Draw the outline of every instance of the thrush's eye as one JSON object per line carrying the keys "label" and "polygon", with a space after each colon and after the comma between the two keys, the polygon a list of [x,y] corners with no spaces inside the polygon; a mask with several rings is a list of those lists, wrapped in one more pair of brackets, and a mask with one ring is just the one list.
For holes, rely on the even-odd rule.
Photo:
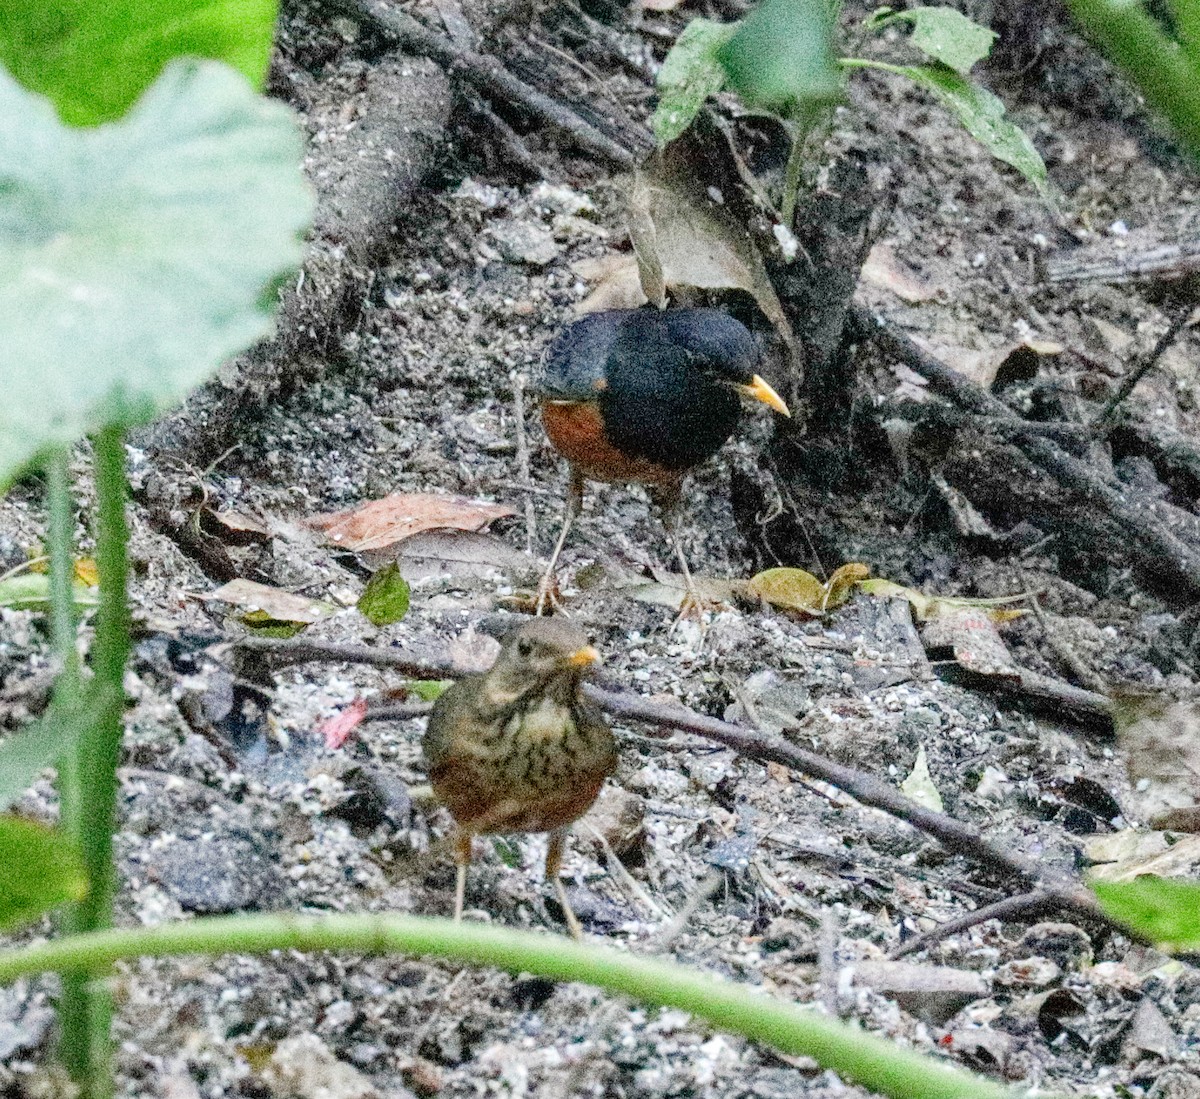
{"label": "thrush's eye", "polygon": [[528,638],[522,638],[518,640],[517,649],[518,655],[522,657],[527,657],[531,655],[534,648],[534,644],[532,640]]}

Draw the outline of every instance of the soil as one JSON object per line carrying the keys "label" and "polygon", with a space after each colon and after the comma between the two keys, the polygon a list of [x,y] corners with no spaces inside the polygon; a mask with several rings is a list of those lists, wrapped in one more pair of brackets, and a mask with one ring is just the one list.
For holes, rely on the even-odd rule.
{"label": "soil", "polygon": [[[458,93],[448,132],[382,256],[366,247],[353,257],[357,294],[315,344],[296,341],[253,385],[233,371],[129,448],[137,628],[121,794],[119,923],[127,926],[246,910],[449,912],[454,882],[446,813],[419,797],[421,719],[364,723],[342,749],[326,750],[320,726],[353,700],[384,701],[403,681],[357,665],[232,666],[217,642],[245,632],[238,609],[204,597],[236,574],[336,605],[305,637],[434,652],[480,653],[525,604],[555,537],[567,480],[528,399],[521,401],[530,472],[521,476],[517,391],[590,288],[576,265],[629,248],[623,210],[628,181],[508,109],[498,121],[477,95]],[[914,935],[1018,890],[912,828],[825,785],[687,735],[617,724],[623,760],[599,806],[575,830],[564,874],[588,935],[824,1008],[896,1041],[1012,1082],[1069,1096],[1200,1096],[1200,972],[1121,935],[1054,914],[1035,923],[987,921],[899,963],[886,955]],[[959,365],[1020,342],[1053,341],[1062,349],[983,382],[1017,410],[1052,401],[1055,419],[1087,418],[1167,325],[1169,308],[1140,286],[1041,282],[1043,263],[1081,245],[1178,238],[1194,223],[1197,178],[1107,68],[1051,12],[1035,37],[999,4],[985,13],[1016,40],[982,74],[1041,151],[1058,192],[1057,208],[974,143],[926,94],[884,74],[856,74],[820,159],[857,155],[894,207],[877,244],[894,259],[893,277],[860,281],[857,298]],[[123,965],[115,981],[120,1096],[755,1096],[862,1094],[811,1063],[583,987],[418,960],[288,955]],[[1144,830],[1124,747],[1103,732],[1035,716],[933,674],[908,605],[859,595],[823,620],[735,602],[698,625],[658,602],[675,561],[659,520],[638,488],[593,485],[559,567],[565,608],[595,638],[612,684],[733,720],[754,722],[899,786],[923,760],[946,812],[982,830],[993,843],[1076,875],[1097,838]],[[1186,615],[1112,562],[1120,547],[1084,552],[1048,537],[1010,501],[982,518],[991,533],[968,537],[927,465],[862,415],[829,485],[788,483],[812,428],[775,436],[767,413],[748,413],[736,439],[691,478],[681,530],[692,569],[704,577],[743,578],[780,563],[827,573],[848,560],[929,594],[982,598],[1037,591],[1043,611],[1001,627],[1013,663],[1061,680],[1189,693],[1196,678]],[[413,600],[403,622],[375,628],[354,608],[370,570],[305,527],[304,519],[396,492],[452,493],[511,506],[485,541],[407,561]],[[587,10],[604,21],[558,91],[622,128],[643,123],[653,99],[644,78],[694,8]],[[563,925],[540,872],[543,836],[477,844],[467,895],[469,918],[560,934]],[[0,989],[0,1095],[66,1094],[49,1056],[55,981],[47,977]],[[385,44],[350,20],[310,10],[288,15],[273,73],[277,89],[384,63]],[[0,721],[13,730],[44,708],[51,673],[42,616],[0,610]],[[1188,329],[1129,399],[1138,414],[1196,439],[1198,337]],[[575,48],[545,12],[527,28],[514,11],[467,12],[499,55],[528,80],[540,33],[559,53]],[[35,552],[44,532],[41,484],[29,479],[0,501],[0,572]],[[1186,485],[1161,483],[1148,459],[1094,447],[1089,455],[1116,483],[1194,513]],[[923,386],[864,343],[854,352],[858,409]],[[181,534],[203,507],[258,517],[270,533],[247,547],[216,526],[198,542]],[[88,552],[88,450],[77,452],[81,552]],[[29,814],[53,816],[53,786],[45,779],[19,803]],[[504,156],[507,139],[522,142],[547,179]],[[923,289],[916,304],[897,297],[895,270]],[[314,130],[341,124],[325,107],[309,116]]]}

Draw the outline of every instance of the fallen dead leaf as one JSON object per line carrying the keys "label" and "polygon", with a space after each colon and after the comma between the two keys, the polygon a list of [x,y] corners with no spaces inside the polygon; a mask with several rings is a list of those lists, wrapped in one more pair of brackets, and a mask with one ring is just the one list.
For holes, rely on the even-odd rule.
{"label": "fallen dead leaf", "polygon": [[932,300],[938,296],[942,288],[934,282],[924,278],[897,257],[892,243],[881,241],[873,246],[861,270],[861,276],[864,281],[882,289],[888,290],[906,302],[917,304]]}
{"label": "fallen dead leaf", "polygon": [[574,306],[574,312],[579,315],[613,309],[627,309],[638,308],[648,302],[642,287],[636,255],[629,253],[616,253],[598,259],[581,261],[573,266],[575,273],[584,280],[597,283],[588,296]]}
{"label": "fallen dead leaf", "polygon": [[457,496],[419,493],[396,493],[345,511],[315,515],[308,520],[308,525],[322,532],[329,542],[353,552],[380,550],[405,540],[421,532],[440,528],[479,531],[498,518],[514,515],[514,510],[506,506]]}
{"label": "fallen dead leaf", "polygon": [[629,203],[629,227],[646,299],[662,308],[666,304],[666,289],[680,285],[705,289],[739,289],[750,293],[790,349],[795,344],[793,332],[765,269],[761,254],[744,226],[739,224],[716,197],[703,189],[681,151],[674,153],[675,142],[636,176]]}
{"label": "fallen dead leaf", "polygon": [[1173,811],[1194,809],[1200,802],[1200,705],[1193,701],[1176,701],[1169,698],[1125,695],[1115,699],[1115,720],[1118,737],[1125,751],[1132,789],[1129,808],[1135,818],[1145,820]]}
{"label": "fallen dead leaf", "polygon": [[331,604],[242,578],[238,578],[209,593],[202,595],[201,599],[226,602],[248,612],[263,612],[271,619],[282,622],[311,624],[330,614],[334,609]]}
{"label": "fallen dead leaf", "polygon": [[354,730],[365,718],[368,707],[366,699],[357,699],[325,722],[319,727],[318,732],[323,736],[326,749],[336,750],[341,748]]}

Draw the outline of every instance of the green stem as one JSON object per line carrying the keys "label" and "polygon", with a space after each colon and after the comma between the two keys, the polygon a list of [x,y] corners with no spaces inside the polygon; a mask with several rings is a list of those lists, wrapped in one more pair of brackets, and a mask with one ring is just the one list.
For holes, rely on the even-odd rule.
{"label": "green stem", "polygon": [[61,673],[55,690],[63,703],[69,701],[69,697],[60,697],[62,692],[69,691],[72,699],[78,686],[77,618],[74,597],[74,510],[69,471],[69,454],[64,448],[51,453],[45,464],[48,505],[48,547],[50,563],[51,632],[54,649],[59,658]]}
{"label": "green stem", "polygon": [[[1136,0],[1067,0],[1076,21],[1099,49],[1120,68],[1145,98],[1149,107],[1171,123],[1181,141],[1194,158],[1200,158],[1200,58],[1188,54],[1164,34],[1161,27]],[[1189,3],[1189,16],[1180,28],[1192,50],[1197,46],[1190,39],[1198,22]]]}
{"label": "green stem", "polygon": [[[108,688],[107,700],[93,722],[80,736],[69,772],[75,777],[63,786],[72,804],[64,808],[64,827],[80,848],[89,884],[88,895],[66,913],[64,928],[79,935],[111,926],[115,877],[112,840],[117,789],[116,773],[123,731],[124,695],[122,685],[130,644],[127,586],[128,566],[123,432],[114,426],[101,431],[94,439],[94,468],[97,503],[96,526],[96,554],[100,587],[92,665],[97,688]],[[110,1034],[112,1009],[107,984],[94,973],[82,973],[66,965],[60,1007],[62,1057],[74,1080],[82,1087],[85,1099],[104,1099],[112,1093]]]}
{"label": "green stem", "polygon": [[556,936],[411,916],[373,914],[315,917],[269,914],[201,919],[146,928],[102,931],[0,952],[0,983],[42,971],[69,969],[103,973],[116,961],[147,956],[244,954],[277,951],[337,950],[368,954],[399,953],[445,958],[595,985],[629,995],[650,1004],[680,1008],[720,1028],[735,1032],[790,1054],[812,1056],[825,1067],[876,1092],[905,1099],[1016,1099],[1013,1091],[827,1017],[817,1011],[674,964],[628,954],[609,947],[577,944]]}
{"label": "green stem", "polygon": [[781,223],[790,232],[795,229],[795,212],[801,177],[806,130],[796,123],[792,125],[792,143],[786,167],[785,181],[781,204]]}

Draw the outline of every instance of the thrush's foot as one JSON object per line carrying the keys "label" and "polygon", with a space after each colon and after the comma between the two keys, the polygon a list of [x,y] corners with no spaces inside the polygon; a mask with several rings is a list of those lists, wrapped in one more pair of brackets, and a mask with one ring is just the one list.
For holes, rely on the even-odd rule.
{"label": "thrush's foot", "polygon": [[538,617],[543,616],[547,611],[556,612],[561,611],[563,607],[563,599],[555,577],[552,572],[548,572],[541,579],[538,586],[533,614]]}

